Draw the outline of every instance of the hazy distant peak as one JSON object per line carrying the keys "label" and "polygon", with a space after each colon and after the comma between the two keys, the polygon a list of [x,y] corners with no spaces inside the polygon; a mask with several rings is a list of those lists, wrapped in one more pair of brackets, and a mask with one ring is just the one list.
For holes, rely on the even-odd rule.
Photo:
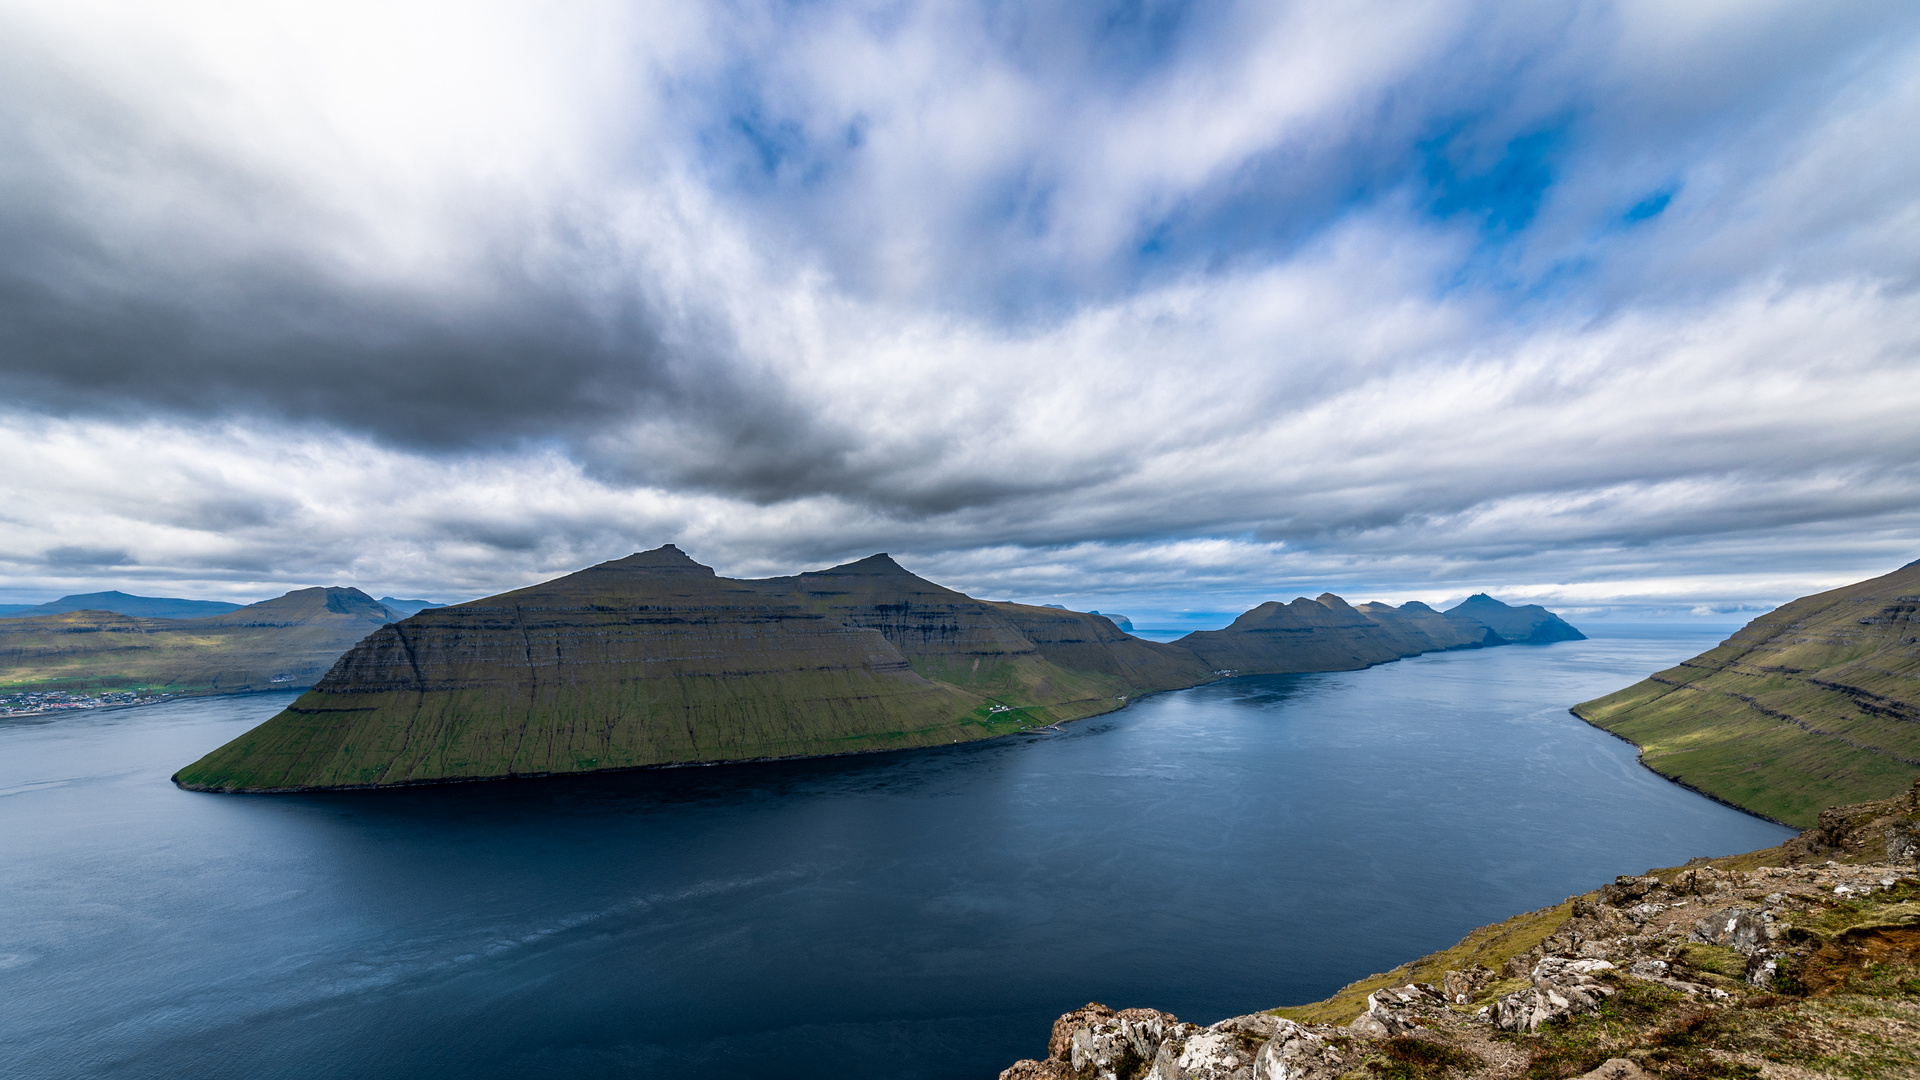
{"label": "hazy distant peak", "polygon": [[1439,614],[1436,610],[1422,602],[1416,600],[1403,603],[1398,610],[1406,612],[1421,613],[1430,613]]}
{"label": "hazy distant peak", "polygon": [[241,605],[228,602],[137,596],[115,590],[83,594],[72,594],[41,605],[22,605],[0,617],[20,618],[85,610],[100,611],[126,616],[187,619],[213,616],[240,609]]}

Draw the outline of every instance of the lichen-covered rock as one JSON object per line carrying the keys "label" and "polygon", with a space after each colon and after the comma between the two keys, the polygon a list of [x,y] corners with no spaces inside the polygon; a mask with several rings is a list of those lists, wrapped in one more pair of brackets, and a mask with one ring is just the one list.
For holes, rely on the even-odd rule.
{"label": "lichen-covered rock", "polygon": [[1440,986],[1444,997],[1450,1002],[1457,1004],[1467,1004],[1486,986],[1496,979],[1495,973],[1483,965],[1475,964],[1464,970],[1449,970],[1444,973]]}
{"label": "lichen-covered rock", "polygon": [[1064,1063],[1054,1059],[1043,1061],[1022,1059],[1000,1073],[999,1080],[1070,1080]]}
{"label": "lichen-covered rock", "polygon": [[1662,885],[1658,876],[1644,876],[1620,875],[1613,883],[1600,887],[1599,896],[1600,902],[1617,907],[1628,907],[1639,902]]}
{"label": "lichen-covered rock", "polygon": [[1253,1062],[1258,1046],[1251,1048],[1230,1032],[1200,1029],[1191,1033],[1175,1032],[1161,1044],[1145,1080],[1251,1080]]}
{"label": "lichen-covered rock", "polygon": [[1744,954],[1750,954],[1767,942],[1767,925],[1760,912],[1745,907],[1733,907],[1718,911],[1697,920],[1689,937],[1694,941],[1730,947]]}
{"label": "lichen-covered rock", "polygon": [[1614,965],[1604,960],[1545,957],[1537,963],[1531,974],[1533,987],[1502,996],[1493,1008],[1492,1021],[1502,1030],[1531,1033],[1548,1023],[1571,1015],[1595,1011],[1602,1000],[1615,990],[1592,976],[1594,972],[1614,969]]}
{"label": "lichen-covered rock", "polygon": [[1255,1057],[1252,1080],[1309,1080],[1338,1073],[1343,1061],[1321,1036],[1303,1026],[1283,1020],[1284,1027],[1277,1031],[1261,1048]]}
{"label": "lichen-covered rock", "polygon": [[1096,1017],[1072,1029],[1067,1061],[1074,1075],[1101,1080],[1131,1080],[1157,1059],[1161,1045],[1170,1035],[1183,1036],[1200,1030],[1197,1025],[1185,1024],[1173,1015],[1150,1009],[1125,1009],[1106,1017]]}
{"label": "lichen-covered rock", "polygon": [[1420,1021],[1421,1013],[1426,1010],[1446,1007],[1446,998],[1442,991],[1429,984],[1411,984],[1382,988],[1368,995],[1366,1011],[1351,1026],[1356,1033],[1377,1037],[1400,1035],[1424,1026]]}

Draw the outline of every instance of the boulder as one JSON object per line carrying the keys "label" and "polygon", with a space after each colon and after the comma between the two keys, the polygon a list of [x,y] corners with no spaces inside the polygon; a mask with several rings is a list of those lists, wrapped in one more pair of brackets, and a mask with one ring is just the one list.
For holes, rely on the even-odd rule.
{"label": "boulder", "polygon": [[1367,995],[1367,1009],[1349,1027],[1357,1033],[1377,1037],[1401,1035],[1422,1026],[1417,1020],[1421,1009],[1444,1008],[1447,1000],[1442,991],[1430,985],[1410,983],[1403,986],[1382,988]]}
{"label": "boulder", "polygon": [[1184,1035],[1201,1030],[1195,1025],[1185,1024],[1171,1014],[1149,1009],[1126,1009],[1105,1017],[1096,1016],[1074,1027],[1070,1034],[1067,1061],[1075,1077],[1090,1077],[1096,1080],[1129,1080],[1157,1059],[1162,1043],[1171,1035]]}
{"label": "boulder", "polygon": [[1176,1031],[1161,1043],[1146,1080],[1251,1080],[1258,1042],[1250,1046],[1233,1032],[1198,1029],[1190,1033]]}
{"label": "boulder", "polygon": [[1653,876],[1643,876],[1621,875],[1616,878],[1614,883],[1600,887],[1599,896],[1602,903],[1617,907],[1627,907],[1644,899],[1650,893],[1661,886],[1660,878]]}
{"label": "boulder", "polygon": [[1920,833],[1912,821],[1892,824],[1884,829],[1886,860],[1889,864],[1920,865]]}
{"label": "boulder", "polygon": [[1746,955],[1750,955],[1765,944],[1768,939],[1766,922],[1761,913],[1745,907],[1732,907],[1715,912],[1696,921],[1689,937],[1693,941],[1730,947]]}
{"label": "boulder", "polygon": [[1495,973],[1485,966],[1477,964],[1463,970],[1450,970],[1444,973],[1440,984],[1443,995],[1450,1002],[1456,1004],[1467,1004],[1487,985],[1496,979]]}
{"label": "boulder", "polygon": [[1256,1054],[1251,1080],[1305,1080],[1336,1074],[1341,1071],[1341,1061],[1330,1049],[1326,1041],[1298,1024],[1284,1022],[1286,1026],[1274,1034]]}
{"label": "boulder", "polygon": [[1551,956],[1540,959],[1531,973],[1533,987],[1502,996],[1493,1008],[1491,1019],[1502,1030],[1531,1033],[1548,1023],[1568,1016],[1597,1010],[1601,1001],[1615,990],[1593,977],[1595,972],[1615,969],[1608,961]]}

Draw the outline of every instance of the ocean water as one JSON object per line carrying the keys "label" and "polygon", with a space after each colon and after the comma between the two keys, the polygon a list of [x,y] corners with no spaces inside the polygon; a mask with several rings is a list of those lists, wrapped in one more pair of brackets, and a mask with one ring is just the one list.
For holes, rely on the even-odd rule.
{"label": "ocean water", "polygon": [[1358,672],[1245,679],[1149,698],[1117,714],[991,743],[850,758],[325,795],[220,797],[174,789],[170,772],[277,711],[289,695],[203,700],[0,723],[0,1074],[9,1077],[695,1077],[989,1078],[1018,1057],[1042,1055],[1051,1019],[1088,1001],[1163,1008],[1195,1022],[1323,997],[1346,982],[1451,943],[1471,929],[1635,871],[1776,844],[1790,833],[1665,782],[1636,764],[1632,747],[1567,715],[1566,706],[1632,682],[1717,641],[1697,631],[1616,629],[1591,641],[1424,656]]}

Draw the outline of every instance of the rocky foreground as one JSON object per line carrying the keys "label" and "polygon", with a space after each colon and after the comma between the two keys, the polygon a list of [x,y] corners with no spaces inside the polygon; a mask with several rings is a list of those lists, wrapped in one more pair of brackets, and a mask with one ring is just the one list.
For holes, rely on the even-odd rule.
{"label": "rocky foreground", "polygon": [[1454,948],[1350,986],[1325,1003],[1237,1016],[1203,1027],[1152,1009],[1088,1005],[1056,1020],[1045,1059],[1020,1061],[1001,1073],[1002,1080],[1314,1080],[1429,1077],[1623,1080],[1711,1078],[1920,1077],[1920,782],[1902,798],[1827,810],[1817,826],[1779,848],[1626,878],[1556,906],[1477,931]]}

